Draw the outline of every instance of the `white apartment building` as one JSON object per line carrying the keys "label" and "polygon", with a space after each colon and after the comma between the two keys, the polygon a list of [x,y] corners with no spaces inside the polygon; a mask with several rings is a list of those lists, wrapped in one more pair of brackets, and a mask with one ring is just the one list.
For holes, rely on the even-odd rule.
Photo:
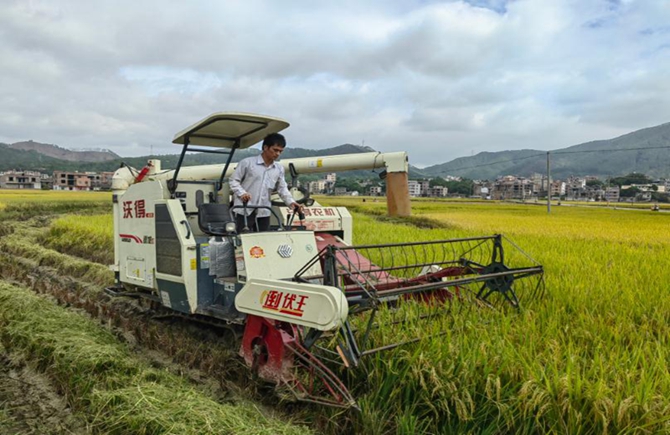
{"label": "white apartment building", "polygon": [[421,196],[421,183],[415,180],[408,180],[408,188],[410,197],[417,197]]}

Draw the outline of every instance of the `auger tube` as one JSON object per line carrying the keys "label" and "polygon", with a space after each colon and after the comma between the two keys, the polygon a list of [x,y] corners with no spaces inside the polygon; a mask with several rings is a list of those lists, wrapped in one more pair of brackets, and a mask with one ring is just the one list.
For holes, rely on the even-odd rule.
{"label": "auger tube", "polygon": [[[386,173],[388,211],[390,216],[410,216],[411,208],[407,184],[408,174],[408,160],[407,153],[402,151],[389,153],[375,152],[289,159],[279,161],[287,172],[291,163],[299,174],[325,173],[351,170],[384,169]],[[224,168],[223,164],[181,167],[178,179],[187,181],[210,180],[219,179]],[[112,190],[119,193],[126,190],[134,181],[134,176],[130,168],[124,167],[116,171],[112,180]],[[165,171],[153,170],[146,176],[144,180],[170,180],[174,175],[174,170]],[[238,164],[231,164],[223,177],[230,177]]]}

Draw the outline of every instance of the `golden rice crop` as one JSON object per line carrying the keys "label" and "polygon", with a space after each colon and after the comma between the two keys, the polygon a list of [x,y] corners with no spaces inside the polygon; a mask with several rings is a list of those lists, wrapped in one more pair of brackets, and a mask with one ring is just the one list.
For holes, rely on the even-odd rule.
{"label": "golden rice crop", "polygon": [[91,191],[65,191],[43,190],[19,189],[0,189],[0,203],[6,204],[20,202],[41,202],[45,201],[52,202],[79,202],[102,201],[109,201],[111,204],[111,192]]}
{"label": "golden rice crop", "polygon": [[57,213],[80,213],[93,210],[111,210],[111,192],[66,191],[34,190],[21,189],[15,190],[1,189],[0,194],[0,218],[15,219],[25,219],[33,216],[46,215]]}
{"label": "golden rice crop", "polygon": [[550,216],[543,207],[515,205],[414,202],[412,219],[426,218],[443,228],[421,229],[408,225],[380,221],[373,215],[385,212],[383,203],[362,204],[360,199],[328,199],[329,205],[345,204],[370,214],[355,213],[354,240],[356,244],[399,242],[504,233],[546,267],[547,295],[543,300],[515,314],[466,310],[455,313],[442,323],[433,323],[427,333],[446,332],[444,336],[409,349],[400,349],[368,362],[367,388],[361,388],[364,404],[384,412],[364,414],[365,424],[374,434],[390,430],[407,433],[420,422],[421,429],[432,433],[486,432],[503,433],[664,433],[670,430],[670,375],[667,371],[670,303],[665,291],[670,280],[668,215],[654,212],[554,207]]}
{"label": "golden rice crop", "polygon": [[88,259],[92,261],[107,265],[112,264],[114,260],[113,243],[113,220],[111,214],[100,214],[96,215],[90,215],[83,218],[77,215],[67,215],[59,218],[52,222],[48,233],[44,238],[45,245],[60,252],[66,253]]}
{"label": "golden rice crop", "polygon": [[[502,313],[478,309],[455,310],[450,316],[430,324],[423,334],[441,333],[440,337],[370,357],[361,371],[353,372],[350,383],[363,409],[356,419],[356,430],[367,433],[631,433],[670,433],[670,375],[666,369],[670,356],[670,299],[666,294],[670,273],[668,256],[670,215],[658,212],[555,206],[549,216],[544,206],[414,200],[412,219],[384,219],[386,203],[327,197],[328,205],[344,205],[354,212],[354,244],[366,244],[433,240],[504,233],[545,267],[547,291],[545,298],[518,311]],[[89,237],[98,241],[101,250],[111,250],[111,239],[93,237],[98,231],[111,233],[111,218],[102,216],[95,225],[80,224],[75,238]],[[74,223],[63,220],[63,239],[75,229]],[[401,336],[406,332],[390,331]]]}

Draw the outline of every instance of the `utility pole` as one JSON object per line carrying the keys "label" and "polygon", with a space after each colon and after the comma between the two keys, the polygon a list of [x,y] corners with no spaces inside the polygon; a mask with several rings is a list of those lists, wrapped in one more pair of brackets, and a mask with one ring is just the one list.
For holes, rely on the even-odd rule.
{"label": "utility pole", "polygon": [[551,152],[547,151],[547,211],[549,215],[551,212],[551,186],[550,165],[550,153]]}

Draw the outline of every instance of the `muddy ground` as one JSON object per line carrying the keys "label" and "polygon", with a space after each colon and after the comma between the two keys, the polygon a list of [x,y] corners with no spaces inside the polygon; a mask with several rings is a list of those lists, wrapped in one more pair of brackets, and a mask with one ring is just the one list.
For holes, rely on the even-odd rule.
{"label": "muddy ground", "polygon": [[5,348],[0,345],[0,435],[15,435],[84,434],[88,433],[85,427],[72,413],[63,397],[56,390],[48,379],[31,368],[26,363],[19,355],[9,353]]}

